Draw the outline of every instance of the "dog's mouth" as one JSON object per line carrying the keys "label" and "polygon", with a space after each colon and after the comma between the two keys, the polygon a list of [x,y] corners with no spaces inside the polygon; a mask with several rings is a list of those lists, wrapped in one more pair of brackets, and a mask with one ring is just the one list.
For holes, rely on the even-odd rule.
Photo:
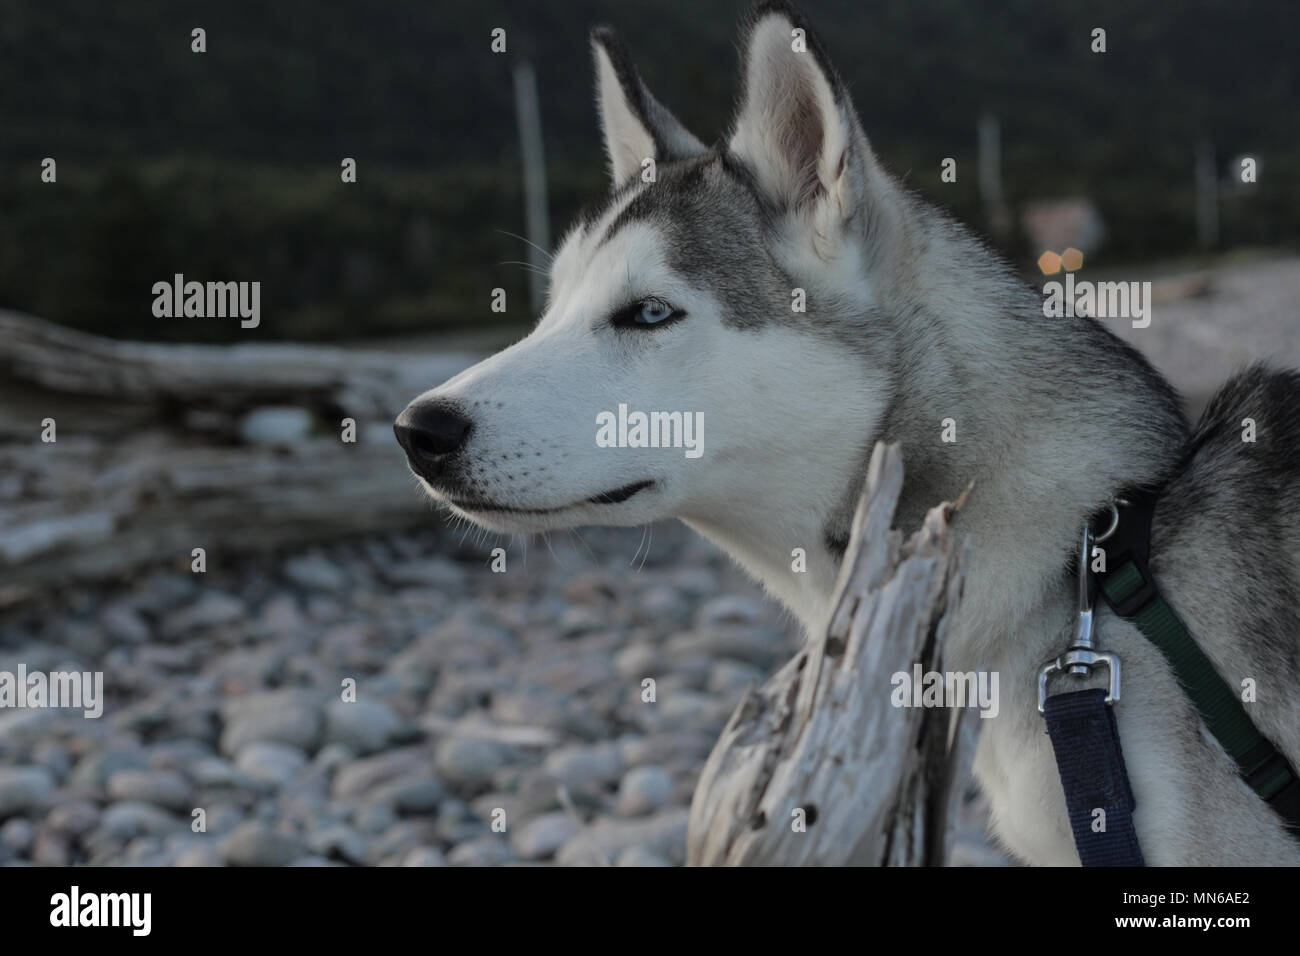
{"label": "dog's mouth", "polygon": [[551,508],[529,508],[508,506],[481,499],[462,499],[444,494],[444,499],[452,506],[462,511],[473,513],[500,513],[530,515],[547,515],[560,513],[587,505],[612,505],[624,502],[655,484],[654,480],[642,480],[608,491],[597,494],[572,504]]}

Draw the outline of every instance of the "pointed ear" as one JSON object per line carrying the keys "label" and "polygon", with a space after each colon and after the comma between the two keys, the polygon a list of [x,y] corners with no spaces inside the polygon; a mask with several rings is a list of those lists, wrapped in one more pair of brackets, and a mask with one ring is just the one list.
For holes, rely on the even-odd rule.
{"label": "pointed ear", "polygon": [[868,169],[874,162],[850,102],[821,45],[798,13],[781,2],[764,2],[751,17],[743,45],[741,101],[730,142],[730,151],[751,167],[762,190],[778,210],[799,209],[828,196],[838,201],[842,215],[849,216],[860,197]]}
{"label": "pointed ear", "polygon": [[640,79],[626,49],[613,31],[607,27],[598,27],[590,34],[596,71],[597,106],[610,166],[613,186],[617,188],[640,170],[645,159],[652,158],[659,162],[669,162],[704,153],[705,147],[690,133],[653,97]]}

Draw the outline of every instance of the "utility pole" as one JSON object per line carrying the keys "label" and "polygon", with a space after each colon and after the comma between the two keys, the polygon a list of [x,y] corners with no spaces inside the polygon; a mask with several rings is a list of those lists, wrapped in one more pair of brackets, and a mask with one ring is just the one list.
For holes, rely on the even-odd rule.
{"label": "utility pole", "polygon": [[535,73],[531,63],[525,60],[516,65],[513,73],[523,171],[526,234],[529,244],[528,253],[531,303],[535,313],[540,313],[545,304],[545,276],[548,266],[546,250],[550,249],[550,230],[544,152],[539,104]]}

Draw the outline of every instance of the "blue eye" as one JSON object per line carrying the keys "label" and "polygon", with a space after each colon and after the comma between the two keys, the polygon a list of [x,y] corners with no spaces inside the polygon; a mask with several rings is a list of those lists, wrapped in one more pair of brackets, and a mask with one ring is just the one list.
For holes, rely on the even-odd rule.
{"label": "blue eye", "polygon": [[638,321],[643,324],[655,324],[671,317],[673,310],[665,304],[657,302],[646,302],[641,305]]}
{"label": "blue eye", "polygon": [[661,325],[683,317],[686,313],[659,299],[647,299],[630,305],[618,311],[612,318],[612,324],[617,327],[630,328],[643,328]]}

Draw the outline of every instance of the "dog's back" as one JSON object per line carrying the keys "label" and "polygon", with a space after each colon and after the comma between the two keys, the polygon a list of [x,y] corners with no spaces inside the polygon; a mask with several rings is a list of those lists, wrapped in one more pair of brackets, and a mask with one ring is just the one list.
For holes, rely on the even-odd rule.
{"label": "dog's back", "polygon": [[1229,685],[1243,694],[1253,685],[1255,700],[1244,705],[1254,722],[1296,766],[1300,766],[1300,594],[1300,373],[1253,367],[1233,378],[1213,397],[1191,437],[1183,468],[1163,492],[1152,529],[1153,569],[1171,603]]}

